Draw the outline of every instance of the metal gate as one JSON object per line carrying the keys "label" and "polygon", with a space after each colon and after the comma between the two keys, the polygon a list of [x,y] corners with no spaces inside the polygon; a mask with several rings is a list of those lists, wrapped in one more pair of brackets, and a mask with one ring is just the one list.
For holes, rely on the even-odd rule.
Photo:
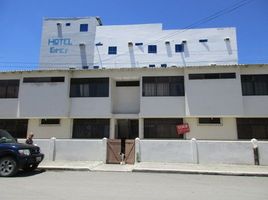
{"label": "metal gate", "polygon": [[107,164],[120,164],[121,160],[121,153],[124,153],[125,156],[123,161],[127,164],[134,164],[135,160],[135,140],[125,140],[125,144],[122,143],[123,140],[117,139],[108,139],[107,144]]}

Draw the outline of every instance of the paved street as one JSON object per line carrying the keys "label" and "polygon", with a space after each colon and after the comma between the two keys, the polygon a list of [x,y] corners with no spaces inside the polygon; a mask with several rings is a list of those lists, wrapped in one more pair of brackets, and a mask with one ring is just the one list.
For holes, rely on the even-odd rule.
{"label": "paved street", "polygon": [[7,200],[68,200],[75,199],[80,200],[89,199],[93,200],[112,199],[122,200],[125,199],[129,200],[136,199],[157,200],[170,199],[208,199],[227,200],[237,199],[250,200],[254,199],[263,200],[267,200],[268,194],[268,177],[252,177],[232,176],[192,175],[176,174],[154,173],[107,172],[55,171],[41,171],[39,172],[24,174],[20,173],[17,177],[9,178],[0,178],[0,199]]}

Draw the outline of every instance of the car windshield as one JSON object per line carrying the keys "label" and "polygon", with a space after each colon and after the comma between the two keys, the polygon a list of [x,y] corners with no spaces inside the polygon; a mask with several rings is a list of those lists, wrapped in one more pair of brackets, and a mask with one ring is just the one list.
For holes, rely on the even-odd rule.
{"label": "car windshield", "polygon": [[8,132],[4,130],[0,130],[0,143],[16,143],[16,141]]}

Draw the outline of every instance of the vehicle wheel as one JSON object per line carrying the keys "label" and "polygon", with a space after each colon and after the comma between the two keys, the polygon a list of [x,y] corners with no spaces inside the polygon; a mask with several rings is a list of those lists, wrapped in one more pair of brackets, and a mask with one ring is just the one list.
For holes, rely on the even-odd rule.
{"label": "vehicle wheel", "polygon": [[30,164],[32,165],[28,165],[23,168],[24,171],[29,172],[34,171],[38,166],[38,164]]}
{"label": "vehicle wheel", "polygon": [[7,177],[12,176],[16,174],[18,170],[18,166],[17,163],[14,158],[10,157],[5,157],[1,159],[0,160],[0,176]]}

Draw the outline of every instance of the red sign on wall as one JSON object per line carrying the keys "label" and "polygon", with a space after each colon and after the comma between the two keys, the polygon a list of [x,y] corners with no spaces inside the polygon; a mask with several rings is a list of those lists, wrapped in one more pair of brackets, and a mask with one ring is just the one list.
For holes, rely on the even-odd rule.
{"label": "red sign on wall", "polygon": [[183,134],[184,134],[188,132],[190,132],[190,128],[188,123],[183,123],[185,124],[181,124],[176,126],[177,134],[180,134],[178,135]]}

